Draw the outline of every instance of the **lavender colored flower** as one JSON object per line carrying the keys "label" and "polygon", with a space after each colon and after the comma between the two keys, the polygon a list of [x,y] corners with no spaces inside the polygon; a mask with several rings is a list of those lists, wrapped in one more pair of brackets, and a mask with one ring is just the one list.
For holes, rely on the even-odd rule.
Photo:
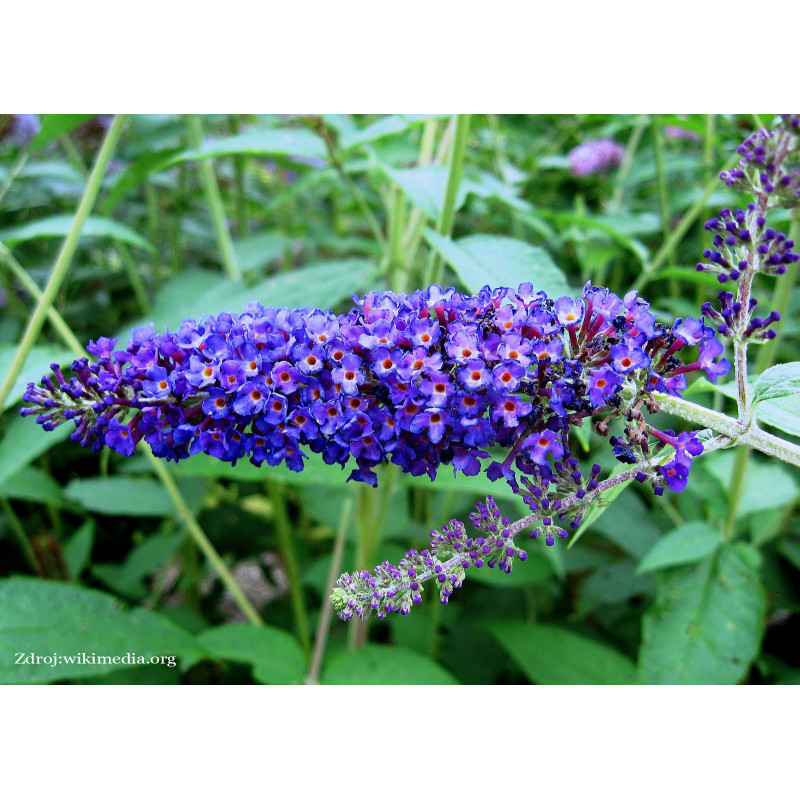
{"label": "lavender colored flower", "polygon": [[0,142],[6,141],[17,146],[25,146],[41,131],[41,122],[38,115],[24,114],[1,114],[0,119]]}
{"label": "lavender colored flower", "polygon": [[624,147],[610,139],[599,139],[585,142],[571,150],[567,157],[571,173],[577,177],[607,172],[621,163],[624,153]]}
{"label": "lavender colored flower", "polygon": [[106,445],[127,456],[141,439],[159,456],[176,461],[201,453],[232,462],[242,459],[301,470],[310,450],[330,464],[354,464],[351,479],[376,483],[375,466],[390,461],[411,474],[434,477],[441,464],[475,475],[492,446],[508,447],[510,457],[491,472],[519,488],[517,474],[548,481],[573,459],[565,444],[569,427],[597,413],[615,415],[632,406],[624,404],[684,381],[683,374],[700,369],[722,373],[728,368],[717,339],[703,338],[700,357],[686,365],[675,354],[691,337],[654,322],[646,302],[633,293],[623,298],[587,283],[580,298],[559,298],[555,303],[525,283],[516,290],[484,288],[474,297],[436,286],[407,295],[372,291],[343,316],[314,309],[272,308],[252,303],[240,314],[225,313],[198,321],[185,320],[176,333],[157,333],[152,326],[134,331],[126,349],[118,351],[116,340],[101,338],[89,346],[96,362],[80,359],[72,363],[74,376],[67,380],[59,369],[24,394],[39,422],[48,429],[71,419],[77,427],[71,438],[96,450]]}

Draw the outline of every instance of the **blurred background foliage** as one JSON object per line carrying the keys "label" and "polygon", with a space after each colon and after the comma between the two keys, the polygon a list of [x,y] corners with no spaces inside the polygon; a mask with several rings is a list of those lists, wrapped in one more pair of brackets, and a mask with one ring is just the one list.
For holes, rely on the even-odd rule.
{"label": "blurred background foliage", "polygon": [[[510,575],[474,570],[446,608],[428,597],[409,617],[356,625],[324,620],[332,574],[398,558],[451,516],[465,519],[472,502],[492,491],[510,516],[522,516],[523,505],[503,486],[441,470],[435,483],[384,468],[379,489],[348,484],[340,471],[313,461],[303,473],[222,463],[200,455],[158,473],[144,456],[93,455],[68,440],[66,426],[49,435],[15,413],[26,381],[39,379],[53,360],[68,364],[89,339],[118,334],[124,346],[132,326],[148,321],[175,328],[183,318],[239,309],[247,303],[346,309],[351,294],[381,288],[414,289],[442,269],[445,283],[465,290],[530,281],[557,297],[592,280],[622,294],[636,286],[664,320],[699,314],[700,303],[716,295],[717,281],[693,268],[707,241],[701,224],[719,208],[746,203],[714,179],[744,138],[773,115],[687,116],[425,116],[150,115],[129,117],[42,333],[28,354],[0,422],[0,682],[197,683],[436,683],[795,683],[800,679],[796,649],[800,531],[795,513],[799,478],[788,466],[720,451],[698,461],[685,494],[656,498],[636,485],[621,492],[581,530],[575,547],[523,543],[531,557]],[[0,141],[0,376],[6,375],[75,213],[111,117],[53,114],[30,142]],[[779,339],[753,355],[753,372],[798,357],[798,309],[790,275],[756,288],[765,307],[784,306]],[[177,655],[180,667],[99,665],[13,666],[14,652],[54,653]],[[575,176],[567,154],[582,142],[611,138],[625,149],[621,161],[598,173]],[[265,624],[250,624],[189,531],[205,533]],[[587,462],[615,468],[607,443],[586,431],[574,447]],[[790,436],[800,434],[796,409],[774,401],[761,418]],[[730,390],[694,385],[694,401],[730,410]],[[770,224],[789,230],[789,212],[774,212]]]}

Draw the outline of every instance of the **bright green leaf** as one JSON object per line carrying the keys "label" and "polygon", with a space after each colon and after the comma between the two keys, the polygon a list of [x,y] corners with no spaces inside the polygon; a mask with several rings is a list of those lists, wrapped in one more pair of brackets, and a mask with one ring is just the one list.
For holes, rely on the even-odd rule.
{"label": "bright green leaf", "polygon": [[42,127],[30,143],[30,152],[35,153],[43,149],[61,137],[68,134],[95,115],[89,114],[49,114],[40,116]]}
{"label": "bright green leaf", "polygon": [[[131,666],[124,663],[78,663],[79,653],[105,658],[125,658],[127,654],[146,659],[157,656],[173,656],[197,659],[208,655],[192,636],[157,613],[143,608],[125,610],[115,596],[67,583],[23,577],[0,580],[0,683],[47,683],[64,679],[73,679],[110,673]],[[51,656],[55,653],[62,658],[70,658],[73,663],[15,665],[16,653]],[[163,664],[164,671],[171,668]]]}
{"label": "bright green leaf", "polygon": [[65,424],[50,432],[45,431],[30,418],[16,417],[10,421],[0,442],[0,485],[4,483],[19,470],[29,464],[56,444],[66,439],[70,432],[70,426]]}
{"label": "bright green leaf", "polygon": [[427,241],[454,269],[467,289],[476,292],[487,285],[493,287],[504,286],[514,288],[525,282],[532,283],[535,291],[544,291],[552,298],[570,294],[571,290],[563,274],[546,251],[522,241],[499,235],[477,234],[454,240],[444,237],[430,229],[426,229],[425,234]]}
{"label": "bright green leaf", "polygon": [[69,574],[73,579],[77,579],[89,563],[91,558],[91,552],[94,544],[95,526],[94,520],[88,518],[80,527],[63,545],[62,549],[64,558]]}
{"label": "bright green leaf", "polygon": [[651,684],[735,684],[745,676],[751,662],[758,652],[764,629],[766,605],[765,593],[760,583],[757,551],[747,545],[726,543],[699,563],[666,571],[662,577],[656,601],[643,619],[643,637],[639,661],[641,683]]}
{"label": "bright green leaf", "polygon": [[[62,238],[67,236],[73,224],[73,215],[55,215],[26,223],[0,231],[0,239],[11,249],[23,242],[41,238]],[[85,238],[104,238],[125,243],[155,253],[153,246],[133,229],[115,220],[97,217],[89,217],[83,226],[81,236]]]}
{"label": "bright green leaf", "polygon": [[702,559],[714,551],[721,541],[721,533],[706,522],[698,521],[685,524],[664,535],[642,560],[636,572],[643,573],[658,570],[677,565],[694,562]]}
{"label": "bright green leaf", "polygon": [[[43,375],[50,373],[49,364],[54,363],[64,364],[71,363],[75,356],[73,352],[62,348],[49,345],[43,345],[32,348],[25,361],[23,368],[12,389],[3,409],[5,410],[16,404],[22,397],[29,382],[39,382]],[[10,368],[17,350],[17,345],[2,345],[0,349],[0,375],[6,375]],[[28,421],[33,424],[33,420]]]}
{"label": "bright green leaf", "polygon": [[168,494],[162,485],[153,478],[134,478],[123,476],[113,476],[106,478],[101,477],[77,479],[69,483],[65,490],[65,497],[96,513],[113,516],[133,516],[158,517],[171,515],[174,509]]}
{"label": "bright green leaf", "polygon": [[60,506],[64,504],[63,492],[59,484],[49,475],[40,469],[28,466],[16,471],[0,483],[0,496],[7,498]]}
{"label": "bright green leaf", "polygon": [[480,626],[489,632],[509,654],[532,682],[551,685],[582,684],[629,684],[635,682],[635,665],[625,656],[606,645],[561,627],[546,625],[532,625],[517,621],[486,622]]}
{"label": "bright green leaf", "polygon": [[215,659],[247,663],[253,666],[253,676],[260,682],[266,684],[297,684],[302,682],[307,671],[306,659],[297,640],[286,631],[272,626],[257,627],[244,624],[233,624],[207,629],[198,636],[199,643],[206,648]]}
{"label": "bright green leaf", "polygon": [[753,394],[753,403],[757,403],[800,393],[800,361],[777,365],[767,370],[756,379]]}
{"label": "bright green leaf", "polygon": [[360,685],[413,685],[454,684],[458,682],[452,675],[428,657],[407,649],[395,646],[370,644],[356,651],[346,651],[333,658],[323,673],[322,683],[327,684]]}

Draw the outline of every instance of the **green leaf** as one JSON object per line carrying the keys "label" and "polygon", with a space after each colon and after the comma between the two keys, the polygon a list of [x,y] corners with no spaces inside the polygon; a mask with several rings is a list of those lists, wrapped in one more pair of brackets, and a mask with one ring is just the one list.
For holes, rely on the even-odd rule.
{"label": "green leaf", "polygon": [[431,659],[411,650],[395,646],[369,644],[356,651],[346,651],[333,658],[324,671],[322,678],[322,684],[353,685],[408,685],[455,684],[459,682],[452,675]]}
{"label": "green leaf", "polygon": [[[39,238],[62,238],[67,236],[73,224],[73,215],[55,215],[30,222],[0,231],[0,240],[4,242],[8,248],[12,249],[20,243]],[[106,238],[125,243],[154,253],[155,249],[150,243],[134,230],[128,226],[111,219],[96,217],[89,217],[84,224],[81,234],[82,238]]]}
{"label": "green leaf", "polygon": [[767,370],[756,379],[754,387],[753,403],[794,395],[800,392],[800,360],[795,362],[780,364]]}
{"label": "green leaf", "polygon": [[639,661],[641,683],[651,684],[735,684],[745,676],[751,662],[758,652],[763,633],[766,604],[765,592],[759,581],[759,557],[757,551],[748,545],[725,543],[697,564],[670,570],[662,576],[656,601],[643,619],[643,637]]}
{"label": "green leaf", "polygon": [[90,511],[105,515],[154,517],[169,516],[173,513],[174,508],[168,494],[161,484],[152,478],[134,478],[123,476],[111,476],[106,478],[100,477],[77,479],[70,482],[65,490],[65,496]]}
{"label": "green leaf", "polygon": [[578,610],[580,615],[584,616],[603,606],[620,605],[640,595],[654,593],[655,586],[651,577],[635,574],[636,563],[630,560],[624,560],[616,563],[600,566],[585,580],[581,583],[579,591]]}
{"label": "green leaf", "polygon": [[516,621],[499,621],[481,624],[509,654],[532,682],[543,684],[629,684],[635,682],[635,666],[631,660],[609,646],[560,627],[545,625],[533,625]]}
{"label": "green leaf", "polygon": [[[43,375],[50,373],[49,367],[50,363],[71,363],[75,356],[72,351],[48,345],[32,347],[26,359],[22,370],[13,387],[2,411],[14,406],[22,397],[29,382],[39,382]],[[0,376],[8,373],[17,350],[17,345],[2,345],[0,349]]]}
{"label": "green leaf", "polygon": [[677,528],[662,537],[641,561],[637,570],[639,574],[682,564],[690,563],[703,559],[714,551],[721,542],[721,533],[706,522],[697,521],[688,523]]}
{"label": "green leaf", "polygon": [[41,128],[30,144],[30,150],[31,154],[42,150],[62,136],[70,133],[95,115],[89,114],[49,114],[41,116]]}
{"label": "green leaf", "polygon": [[163,166],[167,167],[184,162],[235,155],[274,156],[293,156],[305,158],[325,159],[328,155],[323,141],[309,130],[303,129],[258,129],[249,131],[230,137],[207,141],[199,148],[188,150],[174,156]]}
{"label": "green leaf", "polygon": [[487,285],[494,287],[502,286],[514,288],[525,282],[532,283],[536,291],[544,291],[552,298],[570,294],[571,290],[563,274],[546,251],[522,241],[498,235],[478,234],[455,240],[444,237],[430,229],[426,229],[425,236],[428,242],[454,269],[467,289],[475,293]]}
{"label": "green leaf", "polygon": [[343,153],[361,146],[374,142],[387,136],[403,132],[414,126],[421,124],[427,120],[440,118],[448,115],[406,115],[397,114],[386,116],[362,129],[353,129],[349,130],[341,136],[339,146]]}
{"label": "green leaf", "polygon": [[[739,514],[750,514],[762,512],[772,508],[783,507],[793,499],[799,490],[796,471],[776,461],[765,461],[750,459],[747,465],[738,507]],[[718,479],[723,486],[730,486],[736,453],[732,451],[724,451],[716,454],[713,459],[709,458],[704,464],[704,468]]]}
{"label": "green leaf", "polygon": [[126,195],[146,180],[148,176],[166,167],[166,166],[179,150],[173,148],[163,151],[146,153],[134,163],[117,176],[109,192],[101,206],[102,212],[109,215]]}
{"label": "green leaf", "polygon": [[515,559],[513,570],[509,575],[497,569],[480,568],[482,569],[469,569],[468,576],[469,581],[499,588],[514,588],[525,586],[541,585],[548,582],[554,575],[554,568],[544,555],[535,548],[542,542],[519,541],[521,535],[515,543],[515,547],[520,547],[529,552],[529,558],[523,563]]}
{"label": "green leaf", "polygon": [[293,239],[277,230],[268,230],[250,236],[234,243],[234,249],[237,263],[244,274],[260,270],[267,265],[282,258],[287,248],[292,246]]}
{"label": "green leaf", "polygon": [[5,434],[0,441],[0,484],[4,483],[19,470],[28,465],[35,459],[55,445],[68,437],[71,426],[65,424],[51,432],[45,431],[30,418],[16,417],[9,422],[6,428]]}
{"label": "green leaf", "polygon": [[63,555],[70,575],[73,579],[77,579],[89,563],[94,542],[95,534],[95,525],[94,520],[88,518],[80,527],[63,545]]}
{"label": "green leaf", "polygon": [[[178,658],[202,658],[208,655],[192,636],[157,613],[143,608],[128,610],[123,608],[116,597],[99,591],[61,582],[23,577],[0,580],[0,684],[41,683],[106,674],[132,666],[121,661],[127,654],[146,659],[157,656],[174,656]],[[69,658],[74,663],[43,664],[15,664],[17,654],[51,656],[55,653],[63,659]],[[110,659],[117,657],[118,663],[78,663],[80,653]]]}
{"label": "green leaf", "polygon": [[313,265],[282,273],[249,287],[242,283],[229,281],[218,273],[200,269],[187,270],[165,284],[147,318],[125,328],[120,334],[122,342],[127,342],[131,327],[153,322],[159,331],[167,327],[175,331],[183,319],[200,317],[228,310],[237,313],[249,303],[257,301],[265,305],[294,307],[313,306],[327,309],[370,283],[377,272],[376,266],[368,260],[353,258]]}
{"label": "green leaf", "polygon": [[306,660],[301,647],[295,638],[282,629],[271,626],[256,627],[244,624],[233,624],[207,629],[198,636],[198,640],[216,660],[227,660],[249,664],[253,666],[253,675],[261,684],[295,684],[302,683],[307,670]]}
{"label": "green leaf", "polygon": [[49,475],[40,469],[28,466],[18,470],[0,483],[0,496],[7,498],[60,506],[64,504],[63,492],[59,484]]}

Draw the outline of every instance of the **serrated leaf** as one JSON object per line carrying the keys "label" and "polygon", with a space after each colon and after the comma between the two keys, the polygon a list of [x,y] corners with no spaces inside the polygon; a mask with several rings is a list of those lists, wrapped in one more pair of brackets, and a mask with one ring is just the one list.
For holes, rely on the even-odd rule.
{"label": "serrated leaf", "polygon": [[640,574],[701,560],[713,552],[721,542],[721,532],[706,522],[697,521],[685,524],[664,535],[643,558],[636,571]]}
{"label": "serrated leaf", "polygon": [[532,682],[551,685],[584,684],[629,684],[635,682],[635,666],[631,660],[611,647],[560,627],[525,623],[516,621],[482,623],[480,627],[488,631],[509,654]]}
{"label": "serrated leaf", "polygon": [[[42,683],[107,674],[131,666],[124,663],[78,663],[76,657],[81,653],[106,658],[124,658],[127,654],[148,659],[155,656],[172,656],[198,659],[207,656],[205,649],[189,634],[156,612],[142,608],[127,611],[114,596],[95,590],[56,581],[22,577],[0,580],[0,684]],[[18,653],[71,658],[76,663],[40,664],[15,664]]]}
{"label": "serrated leaf", "polygon": [[765,592],[759,581],[758,552],[748,545],[726,543],[699,563],[670,570],[662,576],[656,601],[643,619],[643,637],[639,660],[640,681],[649,684],[735,684],[745,676],[752,660],[757,655],[763,634],[766,605]]}
{"label": "serrated leaf", "polygon": [[800,390],[800,361],[777,365],[767,370],[755,380],[753,395],[753,404],[765,401],[797,394]]}
{"label": "serrated leaf", "polygon": [[302,683],[307,670],[306,660],[301,647],[295,638],[282,629],[271,626],[256,627],[244,624],[234,624],[207,629],[198,636],[199,643],[207,649],[213,658],[220,660],[227,660],[249,664],[253,667],[253,675],[261,684],[295,684]]}
{"label": "serrated leaf", "polygon": [[[62,238],[67,236],[71,229],[73,222],[73,215],[55,215],[30,222],[0,231],[0,238],[10,250],[23,242],[41,238]],[[103,238],[122,242],[154,253],[155,249],[148,241],[130,227],[114,220],[98,217],[89,217],[84,224],[81,233],[81,238]]]}
{"label": "serrated leaf", "polygon": [[417,685],[454,684],[458,683],[455,677],[430,658],[402,647],[370,644],[356,651],[346,651],[333,658],[322,673],[322,684],[353,685]]}
{"label": "serrated leaf", "polygon": [[544,291],[552,298],[570,294],[571,290],[563,274],[546,251],[522,241],[499,235],[477,234],[454,240],[444,237],[430,229],[426,229],[425,236],[429,243],[456,272],[467,289],[475,293],[487,285],[494,287],[502,286],[516,288],[523,282],[531,282],[536,291]]}

